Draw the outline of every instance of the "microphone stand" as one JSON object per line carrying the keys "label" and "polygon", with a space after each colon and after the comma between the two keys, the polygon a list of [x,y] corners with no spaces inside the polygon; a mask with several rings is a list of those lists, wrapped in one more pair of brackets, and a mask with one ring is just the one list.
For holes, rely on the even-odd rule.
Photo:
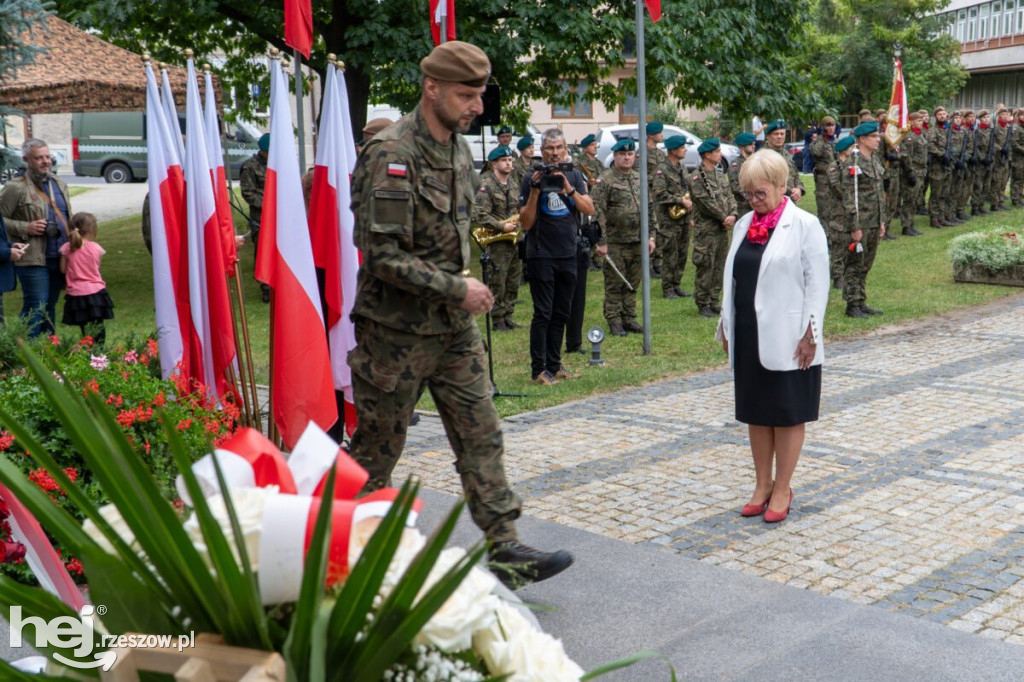
{"label": "microphone stand", "polygon": [[[486,343],[486,348],[488,360],[488,369],[493,391],[492,397],[529,397],[524,393],[505,393],[500,391],[495,381],[492,348],[492,317],[489,309],[485,315]],[[485,286],[489,286],[490,270],[494,260],[470,229],[470,235],[479,248],[482,280]]]}

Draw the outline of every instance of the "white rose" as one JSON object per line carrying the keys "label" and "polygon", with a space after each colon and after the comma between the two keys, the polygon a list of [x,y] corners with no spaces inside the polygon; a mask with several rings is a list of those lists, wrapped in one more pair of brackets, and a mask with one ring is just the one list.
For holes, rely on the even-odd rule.
{"label": "white rose", "polygon": [[[239,488],[231,491],[231,499],[243,536],[246,550],[253,572],[258,570],[259,547],[263,510],[268,498],[278,495],[278,486],[269,486],[265,488]],[[239,561],[239,555],[235,545],[230,519],[222,495],[215,495],[207,499],[210,510],[228,541],[236,560]],[[212,566],[197,516],[193,513],[183,526],[193,544],[207,563]]]}
{"label": "white rose", "polygon": [[[487,572],[474,567],[454,592],[421,630],[415,639],[414,644],[432,645],[446,652],[457,652],[471,649],[473,632],[491,627],[501,602],[492,592],[496,582],[495,578]],[[465,556],[465,550],[456,547],[444,550],[438,558],[421,593],[420,597],[460,560]]]}
{"label": "white rose", "polygon": [[[114,504],[108,504],[99,509],[100,514],[122,540],[136,553],[141,554],[141,550],[132,531]],[[109,554],[116,555],[117,553],[114,547],[107,538],[91,520],[87,519],[83,524],[83,529],[86,534],[91,537]]]}
{"label": "white rose", "polygon": [[[406,528],[402,534],[400,542],[390,563],[380,589],[380,594],[383,598],[390,594],[415,557],[426,544],[426,538],[417,530],[413,528]],[[362,520],[354,526],[350,537],[349,550],[349,564],[350,568],[354,567],[367,543],[380,524],[381,518],[370,518]]]}
{"label": "white rose", "polygon": [[491,675],[510,675],[509,682],[577,682],[585,672],[567,656],[560,641],[534,627],[514,606],[502,603],[498,607],[496,621],[489,627],[476,633],[474,637],[474,650],[483,658]]}

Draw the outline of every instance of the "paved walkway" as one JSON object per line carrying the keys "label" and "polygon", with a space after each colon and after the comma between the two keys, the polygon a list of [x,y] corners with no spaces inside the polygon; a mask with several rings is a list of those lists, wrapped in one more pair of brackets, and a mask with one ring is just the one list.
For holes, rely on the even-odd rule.
{"label": "paved walkway", "polygon": [[[619,567],[597,574],[582,561],[568,573],[534,589],[554,606],[579,605],[578,592],[597,600],[597,610],[582,620],[579,615],[542,616],[582,660],[594,664],[636,649],[617,650],[615,644],[662,645],[680,672],[695,679],[738,679],[756,674],[758,664],[779,663],[777,652],[748,650],[764,644],[759,620],[745,628],[732,622],[710,646],[719,662],[710,665],[689,642],[666,640],[661,629],[665,602],[713,616],[718,608],[749,619],[749,605],[705,601],[746,589],[777,596],[771,608],[795,609],[780,626],[784,634],[813,623],[827,632],[838,607],[855,626],[832,642],[865,665],[848,670],[815,650],[790,649],[786,666],[816,671],[808,679],[906,679],[899,673],[881,676],[871,661],[901,658],[900,650],[943,679],[1020,679],[1024,674],[1024,445],[1024,295],[921,323],[897,326],[827,347],[821,420],[809,426],[805,450],[794,479],[795,502],[789,520],[775,527],[737,515],[753,486],[745,426],[734,422],[731,373],[724,368],[507,419],[504,426],[510,479],[525,501],[542,539],[558,538],[581,553],[598,542],[593,561],[622,556]],[[412,432],[396,481],[415,472],[432,491],[459,494],[449,448],[436,418],[426,417]],[[636,587],[626,633],[616,627],[617,596]],[[672,575],[690,591],[682,597],[672,590]],[[655,668],[644,665],[645,675],[610,679],[653,679]]]}

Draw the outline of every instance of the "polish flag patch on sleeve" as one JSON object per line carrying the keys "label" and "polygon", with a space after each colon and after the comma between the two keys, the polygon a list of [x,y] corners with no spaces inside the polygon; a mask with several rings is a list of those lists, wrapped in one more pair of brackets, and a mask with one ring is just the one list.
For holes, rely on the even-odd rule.
{"label": "polish flag patch on sleeve", "polygon": [[388,163],[387,170],[387,175],[391,177],[398,177],[403,178],[407,177],[407,165],[396,163]]}

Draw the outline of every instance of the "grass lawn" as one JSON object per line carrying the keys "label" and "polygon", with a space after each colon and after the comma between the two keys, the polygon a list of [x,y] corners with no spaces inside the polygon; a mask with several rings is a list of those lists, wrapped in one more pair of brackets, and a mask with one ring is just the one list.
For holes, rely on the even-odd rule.
{"label": "grass lawn", "polygon": [[[497,398],[499,413],[506,416],[723,365],[726,358],[713,337],[717,321],[700,317],[692,299],[666,300],[661,297],[660,281],[652,280],[652,354],[642,355],[642,336],[608,337],[601,347],[606,366],[591,369],[587,356],[576,354],[562,358],[565,365],[581,373],[581,379],[543,388],[530,383],[528,327],[532,312],[528,285],[521,288],[514,318],[523,328],[493,334],[495,382],[503,392],[529,393],[527,398]],[[1018,288],[954,283],[946,249],[951,238],[965,232],[1002,226],[1012,228],[1020,223],[1022,212],[1017,209],[971,220],[964,225],[938,230],[929,228],[926,216],[917,216],[916,226],[924,236],[883,243],[868,281],[869,304],[885,311],[884,315],[865,320],[846,318],[840,292],[832,289],[825,327],[826,340],[851,336],[889,324],[926,317],[1020,293]],[[108,324],[108,338],[155,331],[151,261],[140,236],[140,217],[136,215],[100,224],[99,242],[108,251],[101,269],[116,307],[116,318]],[[266,382],[268,363],[268,307],[261,302],[258,287],[252,279],[253,249],[248,243],[242,251],[242,279],[257,379]],[[605,326],[601,310],[603,294],[602,273],[589,272],[588,292],[584,331],[592,326]],[[3,296],[7,315],[16,315],[21,303],[20,290]],[[802,208],[814,211],[813,178],[803,177],[809,193],[800,203]],[[694,269],[688,262],[682,287],[692,292]],[[78,335],[77,328],[60,326],[60,333]],[[420,406],[432,410],[428,393]],[[247,230],[241,218],[237,218],[239,233]]]}
{"label": "grass lawn", "polygon": [[72,186],[68,188],[69,197],[75,197],[93,190],[94,189],[90,187],[76,186]]}

